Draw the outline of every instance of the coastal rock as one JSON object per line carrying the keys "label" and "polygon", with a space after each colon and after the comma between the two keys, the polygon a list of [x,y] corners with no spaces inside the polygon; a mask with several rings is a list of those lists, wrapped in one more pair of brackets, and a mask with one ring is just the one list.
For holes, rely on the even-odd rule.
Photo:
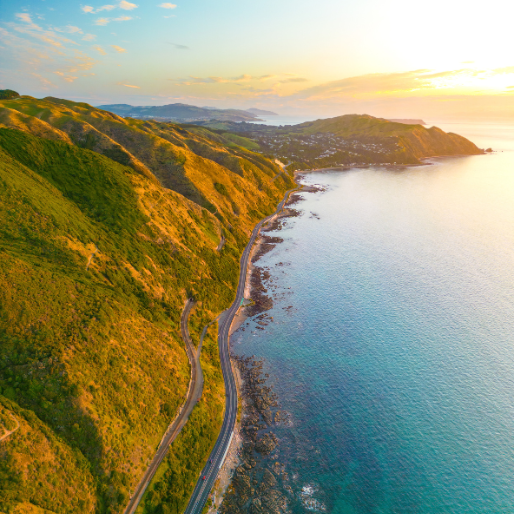
{"label": "coastal rock", "polygon": [[251,503],[250,509],[250,513],[253,514],[260,514],[265,512],[263,509],[262,503],[260,499],[258,498],[254,498]]}
{"label": "coastal rock", "polygon": [[277,437],[271,432],[265,434],[261,439],[257,441],[255,448],[256,451],[264,455],[268,455],[276,448],[278,441]]}

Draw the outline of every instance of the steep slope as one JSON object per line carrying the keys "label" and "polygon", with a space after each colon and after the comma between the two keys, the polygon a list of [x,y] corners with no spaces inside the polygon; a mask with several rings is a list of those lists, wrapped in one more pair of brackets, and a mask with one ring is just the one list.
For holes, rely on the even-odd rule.
{"label": "steep slope", "polygon": [[[81,103],[22,98],[0,102],[0,123],[17,128],[0,128],[0,408],[20,423],[20,428],[0,442],[0,503],[6,510],[64,512],[121,512],[165,430],[183,401],[189,382],[189,366],[179,329],[180,312],[187,296],[193,295],[198,302],[189,328],[196,343],[202,327],[230,303],[237,280],[238,259],[253,224],[271,211],[291,182],[289,175],[276,173],[273,163],[240,149],[234,150],[176,126],[124,120]],[[224,398],[216,351],[205,354],[209,380],[206,384],[206,401],[194,413],[183,442],[177,440],[172,466],[185,472],[174,479],[181,494],[177,504],[181,504],[219,429]],[[178,175],[194,189],[187,197],[164,186],[166,175],[160,161],[180,152],[186,158]],[[234,171],[193,151],[190,147],[199,143],[242,164]],[[215,250],[223,233],[227,240],[221,252]],[[190,445],[187,452],[181,450],[185,440]],[[152,172],[161,172],[160,181]]]}

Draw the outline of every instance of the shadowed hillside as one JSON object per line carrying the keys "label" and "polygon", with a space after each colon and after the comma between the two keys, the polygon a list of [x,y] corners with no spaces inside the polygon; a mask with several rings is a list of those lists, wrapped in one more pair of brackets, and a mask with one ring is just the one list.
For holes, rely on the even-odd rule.
{"label": "shadowed hillside", "polygon": [[[179,327],[181,310],[187,297],[194,296],[198,303],[190,319],[190,331],[196,345],[202,328],[230,304],[237,282],[239,257],[253,225],[271,211],[294,182],[272,162],[219,136],[203,137],[201,128],[193,132],[172,124],[125,119],[87,105],[51,98],[22,97],[0,101],[0,419],[4,432],[20,426],[0,443],[0,510],[7,512],[122,512],[166,428],[183,402],[189,382],[189,366]],[[203,399],[173,447],[170,464],[179,474],[174,477],[177,510],[183,506],[221,425],[224,396],[214,336],[205,341],[206,386]],[[220,253],[216,249],[223,235],[227,240]]]}

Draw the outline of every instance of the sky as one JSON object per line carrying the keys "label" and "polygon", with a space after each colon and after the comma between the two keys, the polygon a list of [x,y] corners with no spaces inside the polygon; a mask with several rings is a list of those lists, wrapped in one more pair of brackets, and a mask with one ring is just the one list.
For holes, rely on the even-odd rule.
{"label": "sky", "polygon": [[286,115],[328,117],[351,113],[367,113],[379,117],[501,119],[514,117],[514,57],[511,28],[514,4],[496,0],[433,0],[424,3],[411,0],[176,0],[165,2],[144,0],[103,2],[65,0],[0,0],[0,87],[37,97],[53,96],[96,104],[127,103],[134,105],[158,105],[178,103],[225,108],[265,108]]}

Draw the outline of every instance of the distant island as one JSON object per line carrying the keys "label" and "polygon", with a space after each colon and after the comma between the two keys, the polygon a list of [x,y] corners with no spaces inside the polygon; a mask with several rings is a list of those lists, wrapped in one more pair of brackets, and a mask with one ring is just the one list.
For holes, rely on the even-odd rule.
{"label": "distant island", "polygon": [[420,119],[388,119],[388,121],[405,124],[414,125],[427,125],[427,123]]}
{"label": "distant island", "polygon": [[127,104],[111,104],[98,106],[98,108],[108,111],[123,117],[129,117],[139,119],[153,119],[157,121],[175,121],[184,123],[188,123],[202,121],[206,121],[214,119],[223,121],[242,122],[263,121],[258,118],[258,115],[276,115],[274,113],[257,109],[242,110],[234,109],[222,109],[202,107],[179,103],[160,106],[134,106]]}

